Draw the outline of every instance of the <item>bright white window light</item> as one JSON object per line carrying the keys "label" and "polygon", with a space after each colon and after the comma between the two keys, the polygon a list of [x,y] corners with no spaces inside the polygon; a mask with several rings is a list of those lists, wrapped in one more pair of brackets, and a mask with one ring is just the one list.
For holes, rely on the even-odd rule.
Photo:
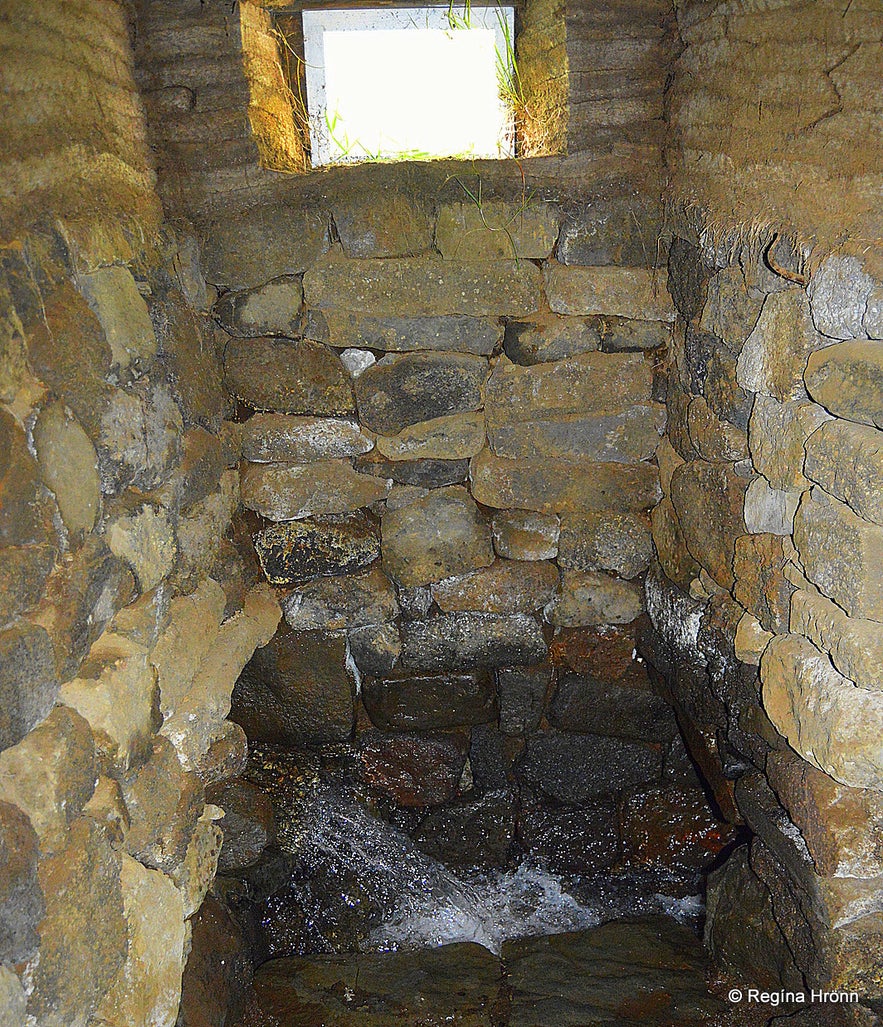
{"label": "bright white window light", "polygon": [[328,11],[303,11],[307,92],[313,165],[384,159],[424,159],[455,156],[502,158],[513,155],[513,114],[501,93],[512,72],[513,8],[498,7],[444,8]]}

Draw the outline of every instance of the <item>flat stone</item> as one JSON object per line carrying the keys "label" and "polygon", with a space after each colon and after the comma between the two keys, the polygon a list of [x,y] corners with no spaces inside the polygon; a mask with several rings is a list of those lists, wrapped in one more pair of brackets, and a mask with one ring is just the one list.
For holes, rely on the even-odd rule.
{"label": "flat stone", "polygon": [[825,423],[807,439],[804,472],[808,478],[822,486],[826,491],[847,504],[861,517],[883,526],[883,432],[871,427],[836,419]]}
{"label": "flat stone", "polygon": [[436,246],[444,258],[452,260],[489,261],[512,259],[544,259],[550,257],[558,235],[559,218],[557,211],[543,204],[517,204],[496,200],[484,200],[479,204],[468,202],[442,205],[439,210],[435,234]]}
{"label": "flat stone", "polygon": [[358,472],[377,478],[388,479],[401,486],[420,488],[426,490],[442,488],[446,486],[463,483],[468,479],[469,459],[434,459],[396,460],[385,458],[376,451],[358,458],[354,462]]}
{"label": "flat stone", "polygon": [[130,826],[125,839],[126,851],[146,866],[167,873],[175,871],[183,862],[204,805],[204,790],[201,780],[193,773],[184,770],[173,745],[162,735],[153,739],[146,762],[130,777],[122,782],[122,791]]}
{"label": "flat stone", "polygon": [[397,667],[401,655],[402,645],[399,631],[396,624],[386,624],[368,625],[348,630],[347,636],[350,655],[360,673],[367,675],[381,675],[389,673]]}
{"label": "flat stone", "polygon": [[698,396],[693,398],[688,409],[687,424],[691,443],[698,454],[708,461],[733,462],[747,458],[748,454],[748,441],[745,431],[720,418],[709,406],[704,397]]}
{"label": "flat stone", "polygon": [[288,625],[295,630],[341,630],[353,627],[391,622],[397,619],[399,613],[394,586],[379,568],[373,567],[366,572],[329,578],[319,578],[294,590],[282,601],[283,611]]}
{"label": "flat stone", "polygon": [[824,408],[814,403],[793,400],[782,403],[768,396],[757,395],[750,419],[748,437],[753,464],[774,488],[784,491],[800,491],[810,486],[803,473],[804,445],[809,437],[830,418]]}
{"label": "flat stone", "polygon": [[511,795],[503,791],[489,792],[476,800],[462,802],[452,807],[431,810],[423,818],[412,838],[423,852],[453,869],[473,870],[477,868],[505,867],[508,863],[509,853],[515,835],[515,804]]}
{"label": "flat stone", "polygon": [[36,606],[44,592],[47,580],[55,562],[56,550],[52,544],[38,546],[0,547],[0,626],[11,626],[13,621]]}
{"label": "flat stone", "polygon": [[630,465],[618,463],[601,463],[589,460],[511,460],[496,456],[487,448],[471,461],[470,474],[473,495],[478,502],[497,509],[521,508],[547,514],[593,510],[636,511],[647,510],[660,499],[657,467],[644,463]]}
{"label": "flat stone", "polygon": [[745,492],[744,517],[747,530],[752,533],[768,533],[780,535],[791,535],[793,528],[793,520],[803,492],[797,491],[784,491],[772,488],[765,478],[758,476],[750,482]]}
{"label": "flat stone", "polygon": [[252,783],[240,778],[236,778],[206,790],[207,801],[221,808],[224,814],[220,823],[223,834],[223,843],[218,864],[219,872],[223,874],[245,869],[255,864],[265,849],[275,839],[275,824],[272,803],[268,796]]}
{"label": "flat stone", "polygon": [[157,341],[146,304],[130,271],[122,266],[109,266],[78,276],[77,285],[98,318],[111,351],[114,364],[122,370],[132,365],[143,369],[157,353]]}
{"label": "flat stone", "polygon": [[658,200],[636,194],[630,196],[591,199],[570,213],[562,225],[557,250],[557,259],[565,265],[612,265],[641,267],[652,266],[660,262],[659,241],[662,230],[662,212]]}
{"label": "flat stone", "polygon": [[307,463],[312,461],[356,456],[372,449],[374,442],[362,433],[357,424],[349,420],[259,413],[249,418],[241,427],[242,457],[251,462],[280,462]]}
{"label": "flat stone", "polygon": [[223,217],[206,227],[201,239],[204,272],[207,282],[231,289],[247,289],[280,277],[301,274],[329,249],[329,216],[320,210],[306,210],[286,202],[271,207],[262,205],[231,219]]}
{"label": "flat stone", "polygon": [[849,341],[834,345],[811,355],[806,367],[804,378],[809,395],[833,414],[848,420],[883,428],[883,343],[871,341]]}
{"label": "flat stone", "polygon": [[795,517],[794,538],[807,577],[841,606],[851,616],[883,622],[883,528],[857,516],[847,507],[816,486],[805,494]]}
{"label": "flat stone", "polygon": [[771,753],[767,767],[770,783],[804,838],[818,873],[824,876],[855,878],[873,878],[883,873],[883,862],[878,843],[879,834],[883,826],[883,795],[868,789],[848,788],[790,752]]}
{"label": "flat stone", "polygon": [[529,740],[519,766],[519,774],[522,779],[551,798],[563,803],[581,805],[603,796],[609,796],[628,791],[638,786],[656,784],[662,774],[662,753],[655,747],[630,740],[592,735],[559,732],[541,734]]}
{"label": "flat stone", "polygon": [[[495,1022],[492,1011],[497,1007],[502,978],[498,959],[476,943],[465,943],[399,953],[361,953],[356,956],[326,956],[273,960],[263,965],[256,977],[255,990],[260,1014],[293,1023],[316,1015],[319,1009],[328,1027],[419,1027],[427,1018],[464,1027],[488,1027]],[[355,1010],[345,996],[352,992],[364,996],[364,1006]]]}
{"label": "flat stone", "polygon": [[46,525],[41,509],[39,467],[29,451],[25,432],[13,417],[5,408],[0,410],[0,546],[15,546],[46,542]]}
{"label": "flat stone", "polygon": [[26,814],[11,803],[0,802],[0,897],[0,958],[7,963],[23,963],[35,955],[39,941],[36,929],[45,911],[44,901],[38,882],[37,872],[39,857],[39,845],[37,836]]}
{"label": "flat stone", "polygon": [[303,297],[302,281],[300,277],[288,277],[274,280],[255,289],[225,293],[213,307],[212,316],[229,334],[244,338],[253,338],[261,336],[278,336],[291,337],[297,334]]}
{"label": "flat stone", "polygon": [[305,337],[329,344],[339,349],[376,350],[385,352],[438,351],[461,352],[488,356],[503,338],[503,326],[495,319],[452,314],[445,316],[397,316],[371,317],[361,313],[333,310],[310,310],[306,316]]}
{"label": "flat stone", "polygon": [[105,633],[92,647],[76,678],[64,683],[59,693],[59,700],[79,713],[89,722],[100,754],[117,775],[126,773],[150,752],[150,739],[158,727],[157,719],[159,696],[155,671],[144,649],[121,637]]}
{"label": "flat stone", "polygon": [[394,435],[411,425],[441,416],[478,410],[482,403],[482,391],[487,372],[487,363],[482,357],[464,354],[416,353],[401,355],[388,355],[369,368],[356,380],[355,387],[360,419],[370,429],[384,435]]}
{"label": "flat stone", "polygon": [[829,255],[812,276],[807,289],[815,324],[819,331],[832,338],[842,340],[867,337],[880,338],[875,330],[880,328],[873,323],[873,312],[868,309],[875,291],[875,281],[865,272],[862,264],[856,257],[844,255]]}
{"label": "flat stone", "polygon": [[550,645],[550,659],[562,675],[569,671],[581,676],[589,677],[608,686],[629,687],[648,689],[649,683],[642,665],[637,662],[638,629],[644,627],[644,618],[627,625],[605,625],[560,631]]}
{"label": "flat stone", "polygon": [[344,251],[351,258],[382,258],[408,256],[428,251],[432,248],[433,220],[426,204],[417,199],[412,192],[406,195],[395,189],[373,189],[368,192],[343,195],[335,198],[333,205],[334,224]]}
{"label": "flat stone", "polygon": [[558,314],[579,315],[605,314],[633,319],[672,322],[675,315],[666,287],[666,274],[664,270],[651,271],[635,268],[613,267],[587,267],[567,266],[550,262],[545,269],[546,292],[551,309]]}
{"label": "flat stone", "polygon": [[698,577],[701,567],[690,553],[674,505],[668,497],[664,497],[651,513],[651,525],[653,542],[660,565],[667,578],[684,589],[688,589],[692,580]]}
{"label": "flat stone", "polygon": [[707,570],[721,587],[730,588],[733,582],[732,560],[735,540],[746,532],[743,518],[744,498],[747,482],[734,474],[727,465],[695,460],[679,466],[674,472],[671,485],[671,495],[688,551]]}
{"label": "flat stone", "polygon": [[94,744],[88,723],[74,711],[65,707],[56,707],[47,718],[16,745],[0,753],[0,787],[5,800],[15,804],[27,815],[39,838],[41,851],[45,855],[65,847],[68,826],[79,814],[93,792],[97,775]]}
{"label": "flat stone", "polygon": [[355,408],[350,377],[335,352],[320,344],[306,340],[296,341],[267,338],[252,339],[233,339],[228,343],[224,357],[225,374],[229,390],[245,403],[259,410],[277,411],[292,414],[332,417],[354,414]]}
{"label": "flat stone", "polygon": [[433,257],[353,261],[336,258],[317,262],[303,278],[307,305],[321,309],[344,309],[378,317],[393,315],[419,317],[447,314],[518,317],[532,313],[539,308],[542,289],[540,271],[529,261],[502,260],[491,262],[465,262],[441,260]]}
{"label": "flat stone", "polygon": [[0,750],[16,744],[47,715],[54,705],[60,684],[56,668],[55,654],[50,638],[44,628],[21,620],[15,626],[0,632]]}
{"label": "flat stone", "polygon": [[558,564],[562,569],[580,571],[610,571],[625,579],[634,578],[649,567],[653,554],[653,544],[647,517],[640,514],[596,512],[583,515],[569,514],[562,517],[558,553]]}
{"label": "flat stone", "polygon": [[710,408],[723,420],[742,430],[747,428],[755,394],[743,389],[737,380],[737,358],[725,346],[716,346],[712,350],[705,368],[704,394]]}
{"label": "flat stone", "polygon": [[123,855],[120,871],[120,880],[127,935],[126,958],[98,1006],[96,1019],[110,1023],[170,1024],[177,1016],[181,994],[181,982],[186,956],[185,944],[186,928],[182,895],[169,878],[160,872],[142,867],[136,860]]}
{"label": "flat stone", "polygon": [[376,442],[378,453],[391,460],[414,460],[421,459],[452,460],[467,459],[477,454],[485,443],[485,422],[483,412],[477,411],[442,416],[407,426],[392,437],[378,436]]}
{"label": "flat stone", "polygon": [[643,594],[641,586],[637,583],[618,579],[602,573],[590,571],[562,571],[560,591],[544,609],[545,620],[558,627],[572,627],[605,623],[621,624],[631,622],[643,612]]}
{"label": "flat stone", "polygon": [[[39,870],[39,882],[46,901],[46,914],[40,925],[40,957],[35,966],[27,1008],[28,1015],[47,1027],[65,1027],[88,1022],[115,979],[126,958],[127,935],[121,882],[121,856],[113,848],[105,832],[90,817],[81,817],[73,823],[62,850],[42,861]],[[176,928],[183,934],[183,916]]]}
{"label": "flat stone", "polygon": [[808,357],[827,343],[818,334],[812,322],[809,302],[804,291],[796,288],[769,295],[765,300],[757,324],[745,343],[738,358],[737,381],[746,390],[773,397],[781,402],[806,398],[803,379]]}
{"label": "flat stone", "polygon": [[706,302],[699,319],[699,328],[721,340],[732,354],[738,355],[756,325],[762,306],[762,301],[750,293],[746,286],[742,269],[737,265],[730,265],[712,276],[708,283]]}
{"label": "flat stone", "polygon": [[254,537],[254,544],[264,573],[272,584],[293,585],[318,576],[344,574],[366,567],[380,556],[380,537],[375,527],[364,514],[358,513],[344,517],[313,519],[274,525],[261,531]]}
{"label": "flat stone", "polygon": [[829,653],[834,666],[844,675],[861,687],[868,689],[880,689],[883,682],[883,640],[878,622],[850,617],[835,603],[819,594],[798,588],[791,596],[790,619],[790,631],[807,636],[818,648]]}
{"label": "flat stone", "polygon": [[482,517],[476,505],[465,489],[455,486],[430,492],[426,497],[394,511],[386,511],[382,519],[382,549],[384,570],[398,583],[405,586],[425,584],[491,564],[494,558],[489,527]]}
{"label": "flat stone", "polygon": [[383,734],[378,731],[369,731],[360,737],[359,754],[361,778],[368,785],[386,795],[399,805],[407,807],[437,805],[449,802],[456,796],[468,750],[468,734],[457,732]]}
{"label": "flat stone", "polygon": [[537,621],[523,613],[506,616],[478,613],[457,613],[421,621],[404,622],[402,626],[402,666],[429,671],[470,670],[478,667],[531,665],[544,661],[548,651]]}
{"label": "flat stone", "polygon": [[525,319],[509,321],[506,326],[504,342],[504,351],[509,360],[518,365],[530,365],[569,358],[600,348],[600,331],[597,318],[565,317],[549,312],[542,312]]}
{"label": "flat stone", "polygon": [[522,510],[508,510],[495,513],[492,523],[492,529],[494,548],[497,555],[503,558],[523,561],[555,559],[558,554],[558,544],[560,532],[560,518],[554,515]]}
{"label": "flat stone", "polygon": [[651,692],[637,688],[610,686],[589,676],[566,674],[560,678],[557,690],[549,707],[549,722],[559,730],[632,739],[647,742],[670,742],[679,730],[670,703]]}
{"label": "flat stone", "polygon": [[802,636],[790,634],[776,637],[768,646],[761,661],[764,706],[771,720],[792,746],[805,760],[847,786],[883,790],[883,747],[881,743],[883,724],[883,692],[862,689],[836,671],[825,654]]}
{"label": "flat stone", "polygon": [[250,740],[271,742],[295,748],[304,745],[316,745],[349,740],[354,726],[354,688],[346,666],[346,638],[344,634],[313,631],[294,631],[283,626],[267,645],[257,650],[240,675],[233,692],[231,718],[243,727]]}
{"label": "flat stone", "polygon": [[246,464],[241,474],[240,485],[243,505],[272,521],[300,520],[307,517],[341,514],[360,509],[386,497],[391,483],[355,472],[349,459],[315,461],[307,464],[271,463]]}
{"label": "flat stone", "polygon": [[72,413],[66,410],[63,403],[57,402],[43,409],[34,426],[34,441],[43,481],[54,494],[66,529],[74,538],[93,529],[99,512],[101,495],[96,453],[93,444]]}
{"label": "flat stone", "polygon": [[547,663],[531,667],[497,668],[496,674],[499,697],[499,717],[500,731],[506,735],[519,736],[532,734],[538,727],[543,713],[547,693],[551,684],[552,668]]}
{"label": "flat stone", "polygon": [[432,584],[432,597],[442,612],[475,611],[490,613],[527,613],[543,608],[554,594],[558,584],[558,571],[554,564],[541,561],[528,562],[496,560],[493,564]]}
{"label": "flat stone", "polygon": [[607,315],[596,318],[602,351],[609,352],[648,351],[671,345],[671,324],[665,321],[641,320]]}
{"label": "flat stone", "polygon": [[150,591],[169,575],[174,567],[178,553],[177,541],[173,524],[167,512],[161,508],[148,502],[122,505],[108,516],[105,532],[107,543],[112,553],[130,567],[142,592]]}
{"label": "flat stone", "polygon": [[403,671],[392,677],[370,678],[363,683],[362,696],[366,710],[373,724],[384,731],[412,731],[433,730],[487,723],[496,719],[495,687],[492,675],[486,671],[431,675]]}
{"label": "flat stone", "polygon": [[542,807],[526,810],[520,815],[518,823],[518,840],[528,853],[554,873],[588,875],[609,870],[620,858],[620,847],[616,803],[594,802],[578,807]]}

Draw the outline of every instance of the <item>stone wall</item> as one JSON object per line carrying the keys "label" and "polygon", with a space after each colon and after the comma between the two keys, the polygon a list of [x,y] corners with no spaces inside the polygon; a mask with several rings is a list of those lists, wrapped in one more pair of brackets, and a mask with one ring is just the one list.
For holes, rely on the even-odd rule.
{"label": "stone wall", "polygon": [[[748,851],[739,850],[710,884],[707,937],[715,957],[746,980],[765,966],[770,986],[855,990],[878,1014],[883,1006],[883,863],[880,850],[883,779],[881,656],[883,522],[879,505],[883,476],[880,396],[883,346],[878,299],[882,291],[852,258],[830,258],[803,286],[778,273],[746,248],[732,264],[708,250],[676,237],[671,246],[669,286],[678,311],[667,381],[668,429],[657,455],[664,498],[651,514],[658,564],[648,579],[648,607],[657,632],[645,641],[646,652],[669,684],[692,752],[715,787],[721,807],[748,825],[755,836]],[[869,1011],[852,1010],[853,1020],[833,1009],[831,1022],[877,1022]]]}

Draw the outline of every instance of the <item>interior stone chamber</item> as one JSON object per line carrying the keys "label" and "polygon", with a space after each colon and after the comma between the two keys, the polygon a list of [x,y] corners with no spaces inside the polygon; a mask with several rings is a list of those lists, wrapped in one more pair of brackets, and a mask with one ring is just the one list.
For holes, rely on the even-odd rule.
{"label": "interior stone chamber", "polygon": [[0,228],[0,1027],[380,1027],[385,1024],[538,1027],[593,1023],[746,1027],[880,1024],[883,1016],[883,120],[883,14],[876,0],[527,0],[516,8],[516,51],[526,90],[513,160],[366,163],[313,171],[298,106],[300,7],[252,0],[11,0],[0,13],[3,79]]}

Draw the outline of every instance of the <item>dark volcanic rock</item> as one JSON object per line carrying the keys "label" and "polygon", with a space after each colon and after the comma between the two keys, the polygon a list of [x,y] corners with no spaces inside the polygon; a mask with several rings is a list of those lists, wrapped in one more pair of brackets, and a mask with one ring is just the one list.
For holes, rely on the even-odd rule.
{"label": "dark volcanic rock", "polygon": [[18,963],[29,959],[36,950],[39,940],[36,929],[45,912],[43,898],[37,879],[39,849],[37,836],[27,816],[16,806],[0,801],[0,960],[4,963]]}
{"label": "dark volcanic rock", "polygon": [[240,778],[235,778],[206,790],[206,801],[221,807],[225,812],[220,824],[223,833],[223,841],[218,866],[218,873],[227,873],[244,869],[256,863],[264,850],[276,837],[272,801],[255,785]]}
{"label": "dark volcanic rock", "polygon": [[388,673],[397,665],[401,652],[401,638],[396,624],[373,624],[351,629],[348,634],[350,653],[361,674],[380,675]]}
{"label": "dark volcanic rock", "polygon": [[538,727],[543,712],[545,699],[552,678],[552,667],[546,663],[530,667],[499,668],[496,672],[499,693],[500,715],[500,729],[505,734],[515,736],[530,734]]}
{"label": "dark volcanic rock", "polygon": [[315,631],[294,631],[286,626],[279,629],[267,646],[258,649],[243,671],[234,687],[230,717],[243,727],[249,739],[291,746],[314,745],[347,740],[352,733],[354,721],[354,688],[346,667],[346,639],[342,633],[333,634]]}
{"label": "dark volcanic rock", "polygon": [[366,370],[356,381],[355,388],[360,418],[372,430],[385,435],[394,435],[409,425],[441,416],[478,409],[482,403],[482,389],[488,370],[487,362],[482,357],[462,354],[434,353],[416,353],[402,356],[386,356]]}
{"label": "dark volcanic rock", "polygon": [[397,619],[398,613],[395,588],[378,567],[372,567],[365,573],[318,578],[293,591],[282,603],[287,624],[297,630],[336,630],[389,623]]}
{"label": "dark volcanic rock", "polygon": [[538,859],[554,873],[569,874],[590,874],[609,869],[619,860],[620,850],[616,804],[611,802],[598,802],[575,808],[537,808],[524,811],[518,820],[518,839],[532,857]]}
{"label": "dark volcanic rock", "polygon": [[344,574],[366,567],[380,556],[380,537],[374,524],[362,512],[346,516],[315,518],[273,525],[259,532],[253,540],[266,578],[273,584],[294,585],[316,577]]}
{"label": "dark volcanic rock", "polygon": [[529,784],[560,802],[571,804],[583,804],[598,797],[631,790],[637,787],[655,784],[660,780],[662,771],[662,752],[657,748],[632,741],[591,735],[563,734],[543,734],[529,741],[518,769],[519,776]]}
{"label": "dark volcanic rock", "polygon": [[669,703],[651,692],[640,689],[607,684],[588,677],[567,674],[562,677],[549,709],[549,720],[556,727],[563,730],[657,742],[669,742],[679,732],[673,710]]}
{"label": "dark volcanic rock", "polygon": [[402,626],[402,666],[428,670],[458,670],[479,667],[532,665],[544,661],[548,651],[538,623],[530,616],[523,614],[508,616],[477,613],[458,613],[421,621],[404,622]]}
{"label": "dark volcanic rock", "polygon": [[511,794],[504,791],[488,793],[478,800],[432,811],[421,822],[413,837],[416,843],[424,852],[451,867],[462,869],[478,867],[500,867],[506,865],[515,830],[515,804]]}
{"label": "dark volcanic rock", "polygon": [[393,677],[366,680],[363,685],[362,696],[367,711],[373,723],[382,730],[424,730],[448,728],[490,722],[496,715],[494,682],[490,673],[481,671],[469,674],[424,675],[402,672]]}
{"label": "dark volcanic rock", "polygon": [[441,350],[486,355],[491,354],[503,331],[495,320],[459,315],[415,317],[370,317],[344,312],[311,310],[309,314],[306,327],[307,337],[330,343],[335,347],[362,348],[393,352]]}
{"label": "dark volcanic rock", "polygon": [[367,732],[361,739],[360,748],[361,776],[365,783],[387,795],[401,806],[437,805],[451,801],[456,796],[468,749],[468,735],[463,733],[385,734],[378,732]]}
{"label": "dark volcanic rock", "polygon": [[387,460],[373,453],[356,459],[355,464],[358,471],[374,476],[391,479],[399,484],[415,486],[430,489],[434,489],[463,482],[468,478],[469,459],[439,459]]}

